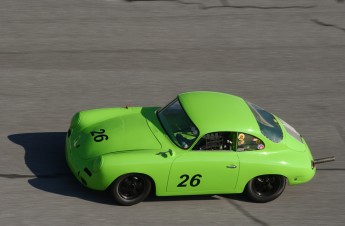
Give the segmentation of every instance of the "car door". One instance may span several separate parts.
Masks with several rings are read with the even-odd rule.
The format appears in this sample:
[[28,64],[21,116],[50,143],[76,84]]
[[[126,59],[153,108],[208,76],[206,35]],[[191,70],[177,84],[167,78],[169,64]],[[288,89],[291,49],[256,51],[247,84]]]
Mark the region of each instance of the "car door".
[[[219,193],[230,193],[234,191],[239,173],[239,162],[237,154],[231,146],[231,140],[222,138],[222,141],[217,143],[215,134],[218,136],[220,133],[211,133],[202,137],[192,150],[186,151],[186,153],[177,158],[172,164],[169,176],[167,190],[168,193],[183,194],[196,194]],[[203,142],[207,141],[207,135],[209,139],[211,146],[204,146],[201,148]],[[221,134],[228,137],[232,135],[226,131],[226,133],[222,132]]]

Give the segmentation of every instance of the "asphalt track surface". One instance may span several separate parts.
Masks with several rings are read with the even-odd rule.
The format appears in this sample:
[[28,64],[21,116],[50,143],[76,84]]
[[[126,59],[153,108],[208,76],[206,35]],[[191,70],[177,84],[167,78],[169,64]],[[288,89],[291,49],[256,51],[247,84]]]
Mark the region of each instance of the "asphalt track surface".
[[[186,0],[172,1],[72,0],[1,0],[0,5],[0,181],[0,225],[226,225],[344,225],[345,217],[345,50],[345,5],[343,1],[325,0],[257,0],[217,1]],[[79,110],[104,107],[133,106],[163,106],[179,93],[193,90],[211,90],[232,93],[243,97],[278,115],[291,124],[306,138],[315,158],[336,155],[336,162],[319,165],[315,178],[309,183],[298,186],[288,186],[280,199],[264,204],[255,204],[238,195],[171,197],[151,197],[147,201],[131,207],[118,206],[112,202],[107,193],[87,190],[70,175],[64,160],[64,137],[72,115]]]

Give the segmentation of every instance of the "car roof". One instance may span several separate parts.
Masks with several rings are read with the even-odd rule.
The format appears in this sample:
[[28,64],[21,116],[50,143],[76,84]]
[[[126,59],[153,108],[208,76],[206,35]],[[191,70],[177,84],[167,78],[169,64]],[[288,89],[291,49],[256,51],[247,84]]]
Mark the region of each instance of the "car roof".
[[201,91],[196,91],[194,92],[190,92],[179,94],[178,98],[182,106],[195,125],[197,126],[201,134],[205,134],[210,132],[225,131],[234,131],[243,132],[255,135],[260,135],[261,133],[257,122],[252,112],[245,101],[245,100],[237,96],[219,92]]

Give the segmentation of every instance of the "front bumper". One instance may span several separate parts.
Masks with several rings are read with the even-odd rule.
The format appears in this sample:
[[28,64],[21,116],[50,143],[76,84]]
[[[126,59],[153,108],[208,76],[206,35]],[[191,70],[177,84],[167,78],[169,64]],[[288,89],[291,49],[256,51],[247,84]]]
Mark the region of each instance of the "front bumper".
[[74,145],[75,141],[78,138],[69,130],[66,136],[66,140],[65,153],[67,163],[74,176],[86,187],[96,190],[104,190],[108,187],[104,182],[101,168],[96,171],[94,169],[93,171],[95,159],[83,159],[79,157],[78,152],[82,151],[82,147]]

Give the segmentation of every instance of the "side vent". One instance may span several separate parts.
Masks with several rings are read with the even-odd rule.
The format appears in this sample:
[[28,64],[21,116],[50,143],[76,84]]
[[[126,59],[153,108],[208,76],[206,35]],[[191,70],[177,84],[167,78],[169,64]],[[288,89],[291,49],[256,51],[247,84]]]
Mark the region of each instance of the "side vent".
[[80,177],[82,183],[86,186],[87,186],[87,184],[86,180],[82,177]]
[[92,175],[91,171],[87,168],[84,168],[84,171],[87,175],[91,177]]

